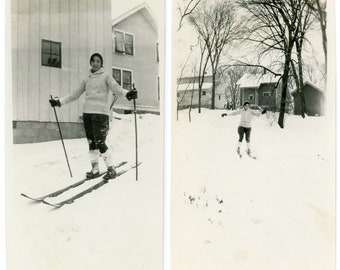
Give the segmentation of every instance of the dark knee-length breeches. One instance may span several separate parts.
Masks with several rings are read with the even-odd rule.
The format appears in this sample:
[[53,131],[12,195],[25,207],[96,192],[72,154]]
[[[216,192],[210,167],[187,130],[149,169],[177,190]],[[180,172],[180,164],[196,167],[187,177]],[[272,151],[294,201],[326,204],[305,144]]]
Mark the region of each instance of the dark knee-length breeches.
[[246,137],[246,142],[249,143],[250,143],[250,139],[251,129],[250,127],[245,127],[239,126],[238,129],[239,138],[239,142],[242,142],[245,134]]
[[109,116],[104,114],[92,114],[84,113],[83,115],[83,119],[86,136],[89,144],[89,148],[90,150],[94,150],[98,149],[101,153],[105,153],[108,148],[105,142],[109,129]]

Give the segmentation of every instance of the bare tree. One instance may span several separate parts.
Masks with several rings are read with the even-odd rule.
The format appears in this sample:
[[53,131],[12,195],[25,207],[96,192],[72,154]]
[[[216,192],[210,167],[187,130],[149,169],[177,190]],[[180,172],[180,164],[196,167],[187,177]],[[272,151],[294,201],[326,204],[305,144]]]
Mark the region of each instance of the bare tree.
[[209,60],[209,56],[207,53],[207,47],[205,42],[201,40],[201,37],[199,37],[200,55],[199,63],[198,76],[198,87],[199,91],[198,96],[198,112],[201,113],[202,101],[201,103],[202,95],[202,88],[205,78],[207,67],[208,62]]
[[249,40],[256,42],[261,53],[267,53],[271,51],[276,50],[282,53],[284,57],[282,80],[282,87],[279,118],[278,123],[281,128],[284,128],[284,118],[286,109],[286,105],[288,93],[288,83],[291,66],[293,48],[299,38],[299,30],[301,30],[301,24],[303,21],[304,11],[307,7],[303,0],[291,0],[287,1],[281,0],[274,0],[270,1],[266,0],[243,0],[238,3],[250,13],[249,23],[250,25]]
[[312,10],[314,15],[317,19],[319,21],[322,34],[322,41],[324,53],[325,63],[325,67],[327,73],[327,35],[326,31],[327,25],[327,17],[326,6],[327,8],[326,0],[305,0],[310,9]]
[[178,10],[180,14],[180,18],[177,31],[179,31],[181,28],[183,24],[183,20],[192,13],[199,4],[200,4],[201,0],[183,0],[181,4],[178,4],[177,10]]
[[297,26],[298,33],[297,37],[295,41],[295,47],[297,55],[297,61],[298,71],[296,71],[294,61],[291,62],[293,76],[296,81],[297,90],[300,97],[301,105],[301,115],[304,119],[307,112],[305,96],[303,88],[304,86],[304,79],[303,56],[302,58],[303,50],[303,46],[306,39],[306,34],[312,25],[313,21],[311,17],[312,11],[308,5],[304,2],[302,2],[301,14],[298,18],[300,21]]
[[191,49],[190,52],[187,57],[182,67],[178,78],[177,81],[176,93],[177,97],[177,112],[176,117],[178,122],[178,117],[180,105],[182,104],[185,99],[185,97],[187,93],[187,91],[189,84],[187,86],[185,90],[184,91],[182,97],[180,94],[179,87],[181,83],[181,81],[183,77],[184,72],[187,67],[187,64],[191,55],[193,51],[191,47]]
[[239,37],[241,28],[236,16],[235,7],[229,0],[215,2],[209,6],[205,0],[189,17],[189,22],[193,25],[195,29],[202,38],[205,44],[207,50],[212,73],[212,96],[211,109],[215,109],[215,96],[216,76],[221,55],[227,44],[230,44]]
[[240,93],[239,85],[238,87],[237,83],[239,80],[244,74],[248,72],[248,68],[245,66],[234,66],[229,69],[226,69],[225,72],[221,72],[222,76],[225,81],[226,85],[225,94],[226,98],[229,97],[231,98],[231,106],[234,111],[239,103]]

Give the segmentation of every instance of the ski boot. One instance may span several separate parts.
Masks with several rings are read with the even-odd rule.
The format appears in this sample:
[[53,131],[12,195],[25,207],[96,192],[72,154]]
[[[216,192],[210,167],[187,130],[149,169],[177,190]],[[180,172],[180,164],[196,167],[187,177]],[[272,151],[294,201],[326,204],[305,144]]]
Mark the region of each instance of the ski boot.
[[116,171],[113,166],[109,166],[111,167],[108,167],[106,174],[103,177],[103,179],[107,182],[111,179],[117,178],[116,177],[117,174]]

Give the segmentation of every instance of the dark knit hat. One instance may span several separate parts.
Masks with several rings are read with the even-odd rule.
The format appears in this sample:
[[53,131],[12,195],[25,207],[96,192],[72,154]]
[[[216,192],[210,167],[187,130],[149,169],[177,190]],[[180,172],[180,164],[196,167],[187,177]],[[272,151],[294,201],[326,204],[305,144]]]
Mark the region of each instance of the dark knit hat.
[[90,60],[90,64],[93,60],[95,56],[96,57],[100,58],[101,62],[101,67],[103,67],[103,58],[99,53],[95,53],[91,55]]
[[249,105],[251,104],[247,101],[243,103],[243,107],[244,106],[248,104]]

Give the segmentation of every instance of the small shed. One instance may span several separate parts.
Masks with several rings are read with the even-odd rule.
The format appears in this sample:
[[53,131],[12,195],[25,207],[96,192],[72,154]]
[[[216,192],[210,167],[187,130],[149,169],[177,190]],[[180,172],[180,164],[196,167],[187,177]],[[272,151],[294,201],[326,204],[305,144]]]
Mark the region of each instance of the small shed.
[[[307,115],[312,116],[317,116],[324,115],[324,111],[325,93],[318,87],[309,82],[305,82],[303,87],[303,91],[305,96],[306,106]],[[291,93],[294,99],[294,114],[299,115],[301,114],[301,100],[299,92],[296,89]]]

